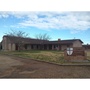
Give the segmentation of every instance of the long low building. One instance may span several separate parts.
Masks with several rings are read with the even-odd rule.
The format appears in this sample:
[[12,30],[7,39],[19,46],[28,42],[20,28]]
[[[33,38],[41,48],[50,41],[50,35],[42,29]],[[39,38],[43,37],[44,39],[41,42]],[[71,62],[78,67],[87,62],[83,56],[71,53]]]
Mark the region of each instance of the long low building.
[[24,38],[12,36],[3,36],[3,39],[1,43],[1,49],[5,51],[9,51],[22,50],[33,50],[31,49],[40,50],[64,50],[69,47],[82,47],[82,43],[84,43],[79,39],[75,39],[65,40],[61,40],[59,39],[55,41],[42,40],[29,38]]
[[90,45],[88,44],[86,45],[82,45],[85,50],[90,50]]

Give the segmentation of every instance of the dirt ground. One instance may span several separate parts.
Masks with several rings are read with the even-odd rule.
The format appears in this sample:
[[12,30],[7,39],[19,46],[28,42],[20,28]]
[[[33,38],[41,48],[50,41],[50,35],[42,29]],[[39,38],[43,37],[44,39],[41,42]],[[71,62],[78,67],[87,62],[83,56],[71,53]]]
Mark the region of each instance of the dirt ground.
[[41,62],[29,59],[25,59],[12,56],[10,56],[0,55],[0,78],[90,78],[90,65],[65,65],[61,66],[63,65],[58,65],[42,62]]

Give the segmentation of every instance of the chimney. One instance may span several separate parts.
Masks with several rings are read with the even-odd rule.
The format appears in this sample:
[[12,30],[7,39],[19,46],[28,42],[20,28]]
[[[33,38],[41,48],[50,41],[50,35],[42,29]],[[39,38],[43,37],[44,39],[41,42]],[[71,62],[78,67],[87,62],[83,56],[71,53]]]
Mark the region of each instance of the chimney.
[[61,40],[59,37],[58,41],[60,42]]

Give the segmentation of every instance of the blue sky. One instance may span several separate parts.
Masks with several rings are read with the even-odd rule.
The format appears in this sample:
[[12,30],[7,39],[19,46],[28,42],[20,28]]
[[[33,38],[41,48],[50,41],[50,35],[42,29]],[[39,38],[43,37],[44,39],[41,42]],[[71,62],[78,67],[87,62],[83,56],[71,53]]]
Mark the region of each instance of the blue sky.
[[90,45],[90,34],[89,36],[90,32],[90,12],[82,11],[84,12],[77,11],[79,12],[67,12],[69,11],[65,12],[66,11],[62,12],[58,12],[54,11],[50,12],[51,11],[46,12],[45,11],[43,12],[42,12],[38,11],[40,12],[24,11],[19,12],[21,11],[12,12],[14,11],[7,12],[9,11],[4,12],[6,11],[1,11],[0,14],[0,41],[1,41],[4,34],[11,31],[11,29],[14,30],[18,31],[21,30],[29,34],[30,37],[34,38],[36,34],[42,34],[47,33],[51,38],[51,40],[57,40],[59,37],[61,40],[68,39],[72,39],[76,38],[77,39],[81,39],[85,44],[89,43]]

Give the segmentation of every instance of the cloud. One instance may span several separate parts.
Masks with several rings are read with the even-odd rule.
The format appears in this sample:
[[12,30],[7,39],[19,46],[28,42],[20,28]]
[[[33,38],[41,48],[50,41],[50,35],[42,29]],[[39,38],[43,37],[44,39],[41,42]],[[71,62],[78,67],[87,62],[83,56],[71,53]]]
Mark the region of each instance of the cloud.
[[[28,12],[24,11],[26,12],[2,12],[4,13],[0,14],[0,17],[8,18],[10,15],[14,16],[16,18],[21,19],[23,20],[21,21],[16,24],[18,28],[19,27],[33,27],[40,28],[46,30],[48,29],[49,30],[55,29],[60,30],[67,29],[65,30],[70,30],[72,34],[73,33],[76,33],[87,30],[90,28],[90,12]],[[25,19],[22,19],[23,17]]]
[[1,13],[0,11],[0,18],[8,18],[9,16],[10,15],[6,12],[2,11]]
[[58,12],[42,12],[34,13],[34,12],[32,13],[28,15],[27,14],[28,19],[23,21],[24,22],[22,22],[18,24],[26,27],[30,27],[29,26],[45,29],[56,29],[60,30],[65,29],[69,30],[68,29],[75,33],[75,32],[84,31],[90,28],[90,12],[63,12],[65,13],[61,12],[60,13]]

